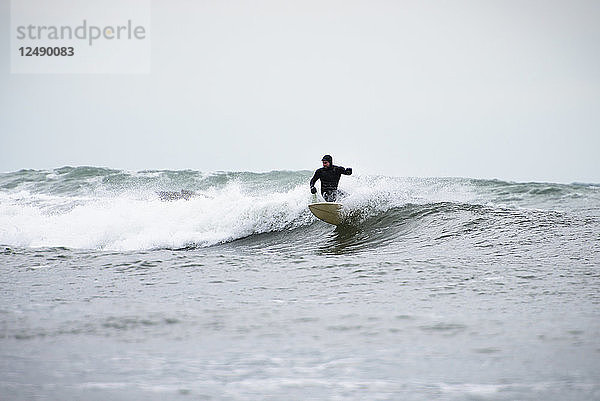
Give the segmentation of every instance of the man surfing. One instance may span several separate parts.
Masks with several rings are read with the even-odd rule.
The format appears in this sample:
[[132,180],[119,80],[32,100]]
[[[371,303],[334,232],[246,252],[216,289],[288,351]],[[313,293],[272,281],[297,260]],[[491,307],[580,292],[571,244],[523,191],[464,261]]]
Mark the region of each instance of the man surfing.
[[332,156],[326,154],[322,159],[323,167],[316,170],[314,175],[310,182],[311,193],[315,194],[317,191],[314,185],[317,180],[321,180],[321,193],[324,199],[328,202],[335,202],[340,194],[337,188],[341,175],[352,175],[352,168],[346,168],[333,165]]

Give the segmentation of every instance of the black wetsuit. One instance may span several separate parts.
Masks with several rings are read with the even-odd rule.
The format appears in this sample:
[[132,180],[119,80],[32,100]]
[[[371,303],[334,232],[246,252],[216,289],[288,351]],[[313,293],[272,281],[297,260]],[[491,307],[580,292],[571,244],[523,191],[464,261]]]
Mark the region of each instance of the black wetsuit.
[[352,168],[346,168],[339,166],[332,165],[328,167],[323,167],[316,170],[314,175],[310,182],[310,187],[313,188],[317,180],[321,179],[321,193],[326,201],[330,202],[334,202],[338,196],[338,192],[337,188],[341,175],[352,175]]

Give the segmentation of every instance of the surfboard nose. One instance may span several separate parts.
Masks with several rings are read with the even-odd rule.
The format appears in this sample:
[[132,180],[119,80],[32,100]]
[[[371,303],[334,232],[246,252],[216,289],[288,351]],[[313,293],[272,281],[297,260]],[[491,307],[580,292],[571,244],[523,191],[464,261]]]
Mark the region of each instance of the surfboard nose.
[[314,203],[308,205],[310,211],[318,218],[323,221],[333,225],[339,225],[341,222],[341,214],[342,204],[331,202],[323,202],[319,203]]

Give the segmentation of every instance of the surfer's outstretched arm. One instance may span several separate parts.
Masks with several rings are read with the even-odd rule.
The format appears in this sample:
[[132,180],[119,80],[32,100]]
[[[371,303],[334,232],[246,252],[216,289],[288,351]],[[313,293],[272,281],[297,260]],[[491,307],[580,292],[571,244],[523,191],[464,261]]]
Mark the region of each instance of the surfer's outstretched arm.
[[340,173],[344,175],[351,175],[352,173],[352,168],[345,168],[340,166],[339,168]]

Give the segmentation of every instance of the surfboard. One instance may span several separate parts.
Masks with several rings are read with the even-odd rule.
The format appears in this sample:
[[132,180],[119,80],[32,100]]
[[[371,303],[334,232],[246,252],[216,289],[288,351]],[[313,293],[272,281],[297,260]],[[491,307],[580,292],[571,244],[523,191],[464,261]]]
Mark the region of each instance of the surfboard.
[[343,205],[339,203],[329,202],[320,202],[318,203],[313,203],[308,205],[311,212],[318,218],[323,221],[333,225],[339,225],[342,219],[341,210]]

